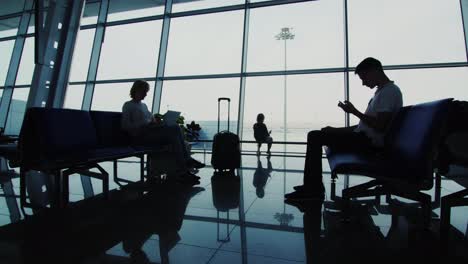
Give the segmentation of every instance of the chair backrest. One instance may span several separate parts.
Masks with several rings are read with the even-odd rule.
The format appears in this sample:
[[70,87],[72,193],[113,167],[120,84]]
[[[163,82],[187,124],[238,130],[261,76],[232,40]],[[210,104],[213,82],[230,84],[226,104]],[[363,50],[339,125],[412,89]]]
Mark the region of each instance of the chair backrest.
[[94,111],[90,111],[90,114],[93,121],[97,136],[100,147],[109,147],[128,146],[130,143],[130,137],[121,127],[121,123],[122,113],[118,112]]
[[73,154],[86,152],[88,149],[93,148],[97,145],[97,139],[95,129],[89,113],[90,112],[77,110],[34,107],[27,109],[20,134],[18,145],[20,153],[21,162],[35,161],[73,155]]
[[450,103],[453,98],[434,101],[403,107],[396,115],[386,135],[386,148],[390,158],[402,166],[402,170],[410,181],[420,182],[422,180],[427,180],[432,182],[433,162],[440,142],[446,119]]

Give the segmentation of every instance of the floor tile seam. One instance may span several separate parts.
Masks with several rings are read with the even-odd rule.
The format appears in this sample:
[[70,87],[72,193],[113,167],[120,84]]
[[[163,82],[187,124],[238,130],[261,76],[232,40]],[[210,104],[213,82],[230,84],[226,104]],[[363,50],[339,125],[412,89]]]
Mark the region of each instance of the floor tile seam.
[[[222,242],[215,250],[212,255],[208,260],[206,263],[207,264],[208,264],[213,260],[216,255],[220,250],[220,249],[225,243],[226,242]],[[234,228],[232,229],[231,230],[229,234],[231,234],[232,231],[233,233]]]
[[[217,249],[215,251],[210,259],[206,262],[207,264],[211,262],[211,261],[216,255],[219,251],[224,251],[220,249],[222,248],[221,247],[225,244],[227,243],[225,242],[221,242]],[[229,237],[231,236],[234,231],[238,226],[233,226],[229,232]],[[230,252],[234,252],[238,253],[236,251],[232,251]]]
[[[269,256],[260,254],[251,253],[247,253],[248,256],[252,256],[263,257],[273,259],[275,259],[289,261],[301,263],[304,263],[304,261],[297,260],[284,258],[280,257]],[[228,250],[220,249],[216,252],[222,251],[220,252],[229,252],[242,254],[242,252],[234,250]]]
[[220,247],[216,247],[202,246],[188,243],[180,242],[182,243],[177,243],[177,245],[181,245],[186,246],[199,248],[203,249],[216,250]]
[[[247,209],[244,209],[244,215],[248,215],[246,214],[248,213],[250,209],[253,205],[255,202],[256,201],[258,200],[258,197],[255,197],[251,203],[247,208]],[[245,208],[245,206],[243,207]]]

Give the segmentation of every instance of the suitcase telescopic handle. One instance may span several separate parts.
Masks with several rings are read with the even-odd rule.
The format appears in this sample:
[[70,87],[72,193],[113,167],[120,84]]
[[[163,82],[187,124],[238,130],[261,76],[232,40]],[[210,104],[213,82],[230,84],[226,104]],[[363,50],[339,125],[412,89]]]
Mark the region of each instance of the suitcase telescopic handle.
[[218,134],[220,131],[220,107],[221,101],[225,100],[226,101],[228,102],[228,117],[227,130],[230,131],[230,98],[225,97],[222,97],[218,98]]

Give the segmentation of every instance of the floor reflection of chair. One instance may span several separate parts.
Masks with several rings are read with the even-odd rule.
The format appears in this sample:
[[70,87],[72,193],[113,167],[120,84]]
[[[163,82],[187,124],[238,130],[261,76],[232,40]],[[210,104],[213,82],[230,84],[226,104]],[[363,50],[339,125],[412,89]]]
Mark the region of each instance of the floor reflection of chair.
[[129,253],[130,257],[134,263],[150,263],[146,253],[143,249],[143,245],[150,239],[153,234],[159,235],[159,251],[161,258],[161,263],[169,263],[169,253],[181,239],[178,232],[181,228],[187,205],[192,197],[205,189],[200,187],[176,186],[171,185],[166,187],[163,195],[157,191],[146,195],[143,206],[139,206],[130,212],[132,218],[129,222],[134,228],[126,234],[122,242],[123,248],[125,252]]
[[439,171],[442,175],[462,186],[462,190],[443,196],[441,199],[441,216],[440,229],[441,241],[443,245],[447,246],[448,244],[450,227],[451,211],[452,207],[464,206],[468,206],[468,132],[457,132],[449,135],[446,141],[446,148],[443,150],[448,152],[441,155],[447,155],[446,159],[446,171]]
[[[230,241],[230,236],[229,225],[230,221],[229,216],[229,212],[231,209],[235,209],[239,207],[240,197],[240,178],[232,172],[214,172],[214,173],[211,179],[212,191],[212,197],[214,206],[217,210],[217,240],[221,242],[226,242]],[[220,225],[223,221],[226,225],[226,234],[225,238],[221,238],[220,231]],[[225,212],[227,219],[220,220],[220,212]]]
[[11,222],[16,222],[21,219],[21,215],[17,200],[15,199],[20,197],[15,194],[12,181],[13,178],[18,178],[19,174],[15,172],[15,170],[8,168],[7,161],[4,157],[0,157],[0,186],[3,192],[0,196],[4,196],[6,204],[8,208],[9,213]]
[[[159,236],[159,249],[162,263],[169,263],[169,251],[175,247],[180,238],[178,232],[181,228],[187,206],[190,199],[204,188],[173,184],[158,185],[136,184],[127,186],[120,190],[112,190],[111,199],[106,200],[95,197],[74,203],[70,207],[60,210],[44,210],[21,221],[0,227],[0,245],[16,248],[11,257],[17,263],[95,263],[85,261],[95,258],[98,252],[102,253],[122,243],[123,249],[128,253],[132,263],[142,263],[147,257],[155,254],[148,254],[148,248],[142,246],[155,234]],[[115,256],[104,254],[98,258],[103,258],[103,263],[114,263]],[[15,259],[21,257],[21,261]]]

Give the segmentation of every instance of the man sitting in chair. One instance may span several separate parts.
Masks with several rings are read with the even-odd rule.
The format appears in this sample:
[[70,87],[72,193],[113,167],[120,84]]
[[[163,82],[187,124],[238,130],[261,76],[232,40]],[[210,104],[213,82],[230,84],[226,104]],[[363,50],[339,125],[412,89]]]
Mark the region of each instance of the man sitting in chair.
[[326,127],[316,131],[309,131],[307,141],[307,148],[303,180],[304,185],[294,187],[295,191],[285,195],[285,199],[296,200],[305,200],[314,199],[323,200],[325,191],[322,179],[322,146],[328,146],[337,149],[344,149],[356,152],[374,152],[383,147],[384,133],[394,115],[403,105],[402,93],[397,85],[387,77],[383,70],[381,62],[374,58],[369,57],[365,59],[356,67],[355,72],[362,81],[362,85],[369,87],[370,89],[377,88],[367,107],[366,111],[363,113],[356,109],[350,101],[339,102],[338,105],[344,111],[355,116],[360,120],[357,126],[338,128],[330,127]]

